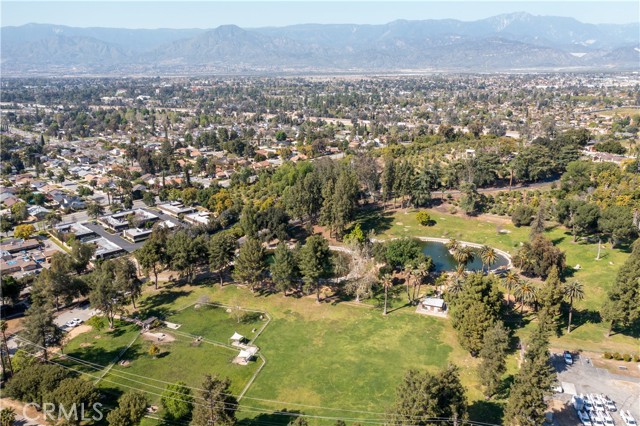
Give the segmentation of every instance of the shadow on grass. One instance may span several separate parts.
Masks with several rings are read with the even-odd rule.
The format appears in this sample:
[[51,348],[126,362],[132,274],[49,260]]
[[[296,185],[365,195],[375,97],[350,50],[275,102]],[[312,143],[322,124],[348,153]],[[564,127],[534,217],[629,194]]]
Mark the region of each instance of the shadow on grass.
[[482,400],[476,400],[468,408],[469,419],[473,421],[477,421],[485,423],[498,424],[503,424],[503,419],[505,404],[502,402]]
[[237,421],[236,425],[241,426],[267,425],[270,426],[285,426],[290,424],[297,418],[299,414],[303,414],[299,411],[288,411],[285,409],[282,411],[275,411],[272,413],[266,413],[260,414],[253,418],[248,419],[244,419]]
[[381,206],[373,205],[371,207],[360,210],[356,217],[355,222],[360,223],[362,229],[365,234],[371,230],[373,230],[378,234],[390,229],[393,223],[393,212],[385,211]]
[[159,318],[165,318],[175,313],[172,309],[167,306],[168,305],[174,303],[176,299],[190,295],[192,292],[184,290],[168,289],[148,297],[140,304],[139,309],[143,318],[146,318],[150,316],[155,316]]

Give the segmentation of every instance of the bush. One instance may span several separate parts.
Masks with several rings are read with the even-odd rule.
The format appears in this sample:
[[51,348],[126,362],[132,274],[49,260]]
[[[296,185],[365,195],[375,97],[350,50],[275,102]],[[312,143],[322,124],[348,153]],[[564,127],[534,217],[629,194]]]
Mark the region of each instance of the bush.
[[640,362],[640,355],[637,354],[633,356],[633,361],[636,362]]
[[606,352],[603,354],[603,358],[606,359],[612,359],[612,354],[608,352]]
[[618,360],[622,360],[622,357],[620,353],[617,352],[613,354],[613,359]]
[[419,224],[423,226],[430,226],[432,221],[430,215],[425,211],[421,211],[417,213],[416,217]]
[[107,320],[105,317],[97,316],[93,316],[88,321],[87,319],[86,324],[91,326],[93,329],[97,331],[102,330],[106,328],[108,324]]
[[512,223],[517,227],[524,226],[528,226],[532,223],[535,212],[533,208],[523,205],[519,205],[513,210],[512,215]]
[[629,354],[624,354],[622,357],[625,362],[630,362],[632,360],[632,356]]

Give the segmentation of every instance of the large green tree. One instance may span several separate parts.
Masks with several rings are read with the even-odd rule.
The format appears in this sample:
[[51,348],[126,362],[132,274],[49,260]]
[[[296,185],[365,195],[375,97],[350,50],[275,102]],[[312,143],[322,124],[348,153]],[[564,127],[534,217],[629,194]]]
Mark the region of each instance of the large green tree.
[[485,332],[483,345],[479,355],[482,360],[478,368],[479,377],[481,382],[484,387],[484,393],[487,398],[492,397],[498,390],[500,386],[502,376],[506,370],[506,358],[509,345],[509,332],[501,321],[496,321],[494,325]]
[[640,243],[636,243],[634,249],[629,257],[622,266],[618,272],[615,283],[610,289],[602,310],[602,315],[605,320],[609,322],[609,335],[615,327],[628,327],[638,322],[640,318]]
[[299,251],[299,267],[305,286],[305,291],[310,292],[315,287],[317,302],[320,303],[320,279],[327,276],[330,272],[331,268],[330,253],[327,240],[322,235],[311,235]]
[[140,423],[146,412],[148,402],[144,393],[139,391],[131,391],[123,394],[118,400],[118,406],[107,414],[107,420],[110,426],[134,426]]
[[148,276],[153,272],[155,288],[158,289],[158,275],[164,268],[167,264],[169,259],[166,250],[167,234],[164,228],[155,228],[149,237],[140,248],[134,252],[134,255],[143,272]]
[[281,242],[275,249],[273,262],[269,267],[272,279],[277,289],[282,292],[286,296],[288,291],[290,291],[296,284],[300,275],[295,255],[293,251],[287,247],[285,243]]
[[453,419],[454,424],[467,418],[467,401],[464,388],[460,381],[458,369],[454,366],[450,366],[444,370],[436,374],[411,370],[407,372],[401,384],[396,389],[396,400],[389,412],[388,424],[399,426],[410,424],[417,426],[441,425],[441,418]]
[[265,255],[263,247],[258,239],[248,238],[240,247],[238,256],[235,261],[233,275],[236,280],[249,285],[253,292],[262,279],[265,269]]
[[206,375],[200,393],[200,400],[193,410],[193,418],[190,425],[197,426],[208,426],[212,425],[219,426],[231,426],[235,424],[235,414],[238,407],[238,401],[231,393],[230,387],[231,383],[228,378],[222,379],[215,376]]
[[215,234],[210,238],[208,246],[209,261],[210,269],[217,272],[220,280],[220,284],[223,285],[223,274],[234,258],[237,243],[235,235],[231,232],[227,231],[222,231]]
[[162,393],[160,402],[165,411],[165,417],[172,421],[180,421],[188,418],[191,414],[193,408],[194,400],[189,387],[187,387],[185,383],[180,381],[174,384],[169,384]]

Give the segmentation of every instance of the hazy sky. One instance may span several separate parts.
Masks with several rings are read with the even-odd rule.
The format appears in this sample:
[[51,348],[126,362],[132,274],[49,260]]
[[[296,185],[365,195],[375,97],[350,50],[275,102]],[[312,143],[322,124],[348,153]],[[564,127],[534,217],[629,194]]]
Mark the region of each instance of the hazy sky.
[[413,20],[450,18],[469,21],[504,13],[523,11],[538,15],[570,16],[587,23],[627,23],[640,21],[640,1],[507,1],[405,1],[401,2],[379,1],[307,1],[303,0],[283,2],[265,1],[192,1],[188,2],[170,1],[58,1],[48,0],[35,2],[1,0],[1,26],[18,25],[29,23],[49,23],[82,27],[167,28],[212,28],[224,24],[234,24],[244,27],[279,26],[304,23],[342,23],[375,24],[387,23],[396,19],[409,19]]

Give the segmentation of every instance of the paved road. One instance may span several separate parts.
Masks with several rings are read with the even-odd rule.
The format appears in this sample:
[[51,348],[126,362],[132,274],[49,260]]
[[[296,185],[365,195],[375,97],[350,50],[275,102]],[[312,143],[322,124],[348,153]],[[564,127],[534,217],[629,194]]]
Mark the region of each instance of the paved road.
[[95,310],[91,308],[88,302],[85,302],[71,309],[61,311],[54,320],[54,322],[58,327],[62,327],[66,323],[74,318],[78,318],[85,322],[93,316],[95,315]]
[[[89,218],[85,210],[76,212],[62,216],[62,223],[72,222],[79,223],[86,222]],[[147,207],[142,200],[134,200],[133,205],[133,209],[142,208]],[[106,198],[103,203],[106,204]],[[106,213],[108,214],[108,210]]]

